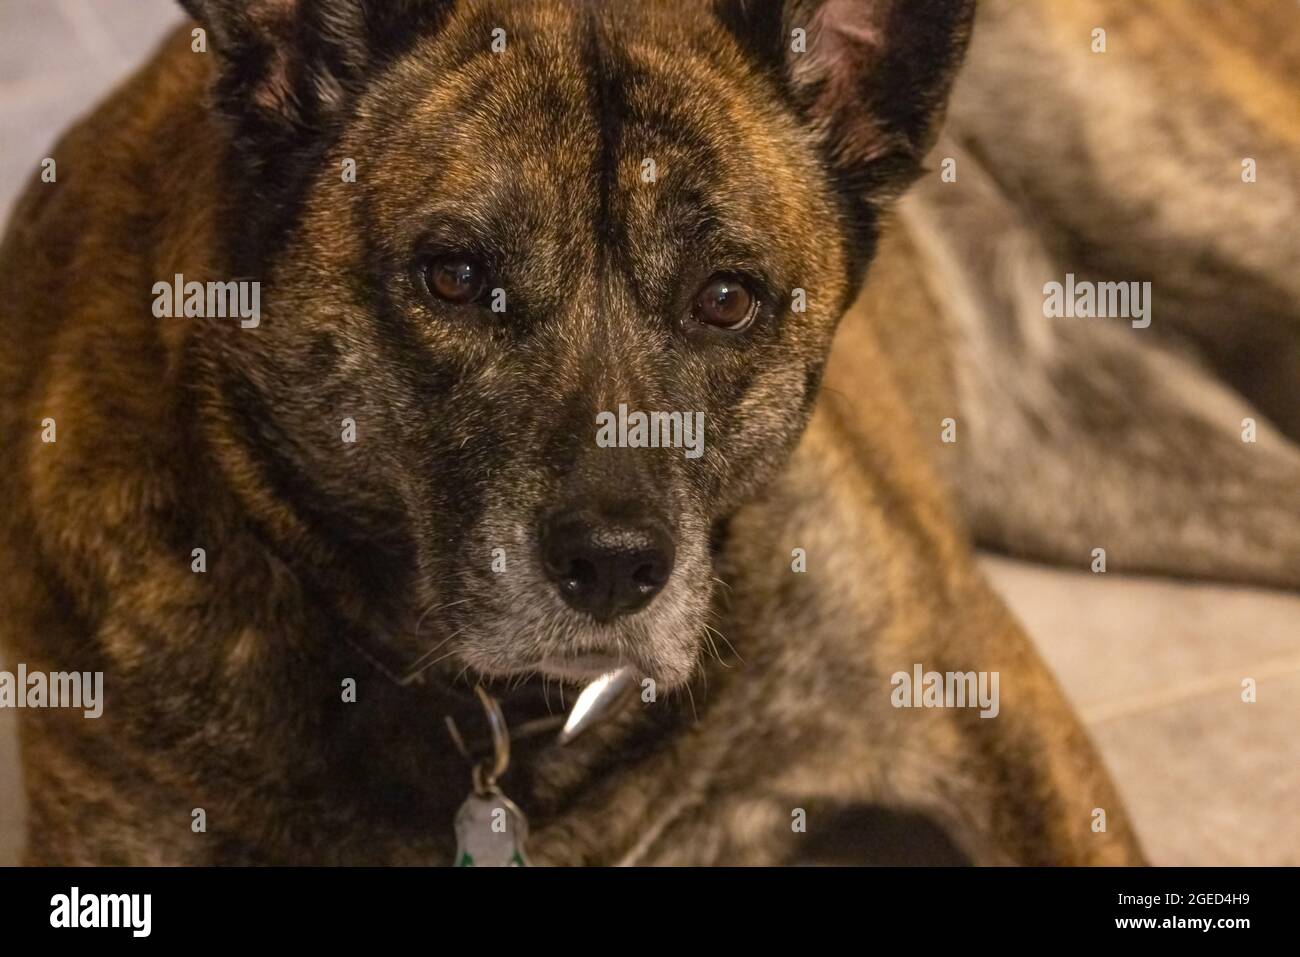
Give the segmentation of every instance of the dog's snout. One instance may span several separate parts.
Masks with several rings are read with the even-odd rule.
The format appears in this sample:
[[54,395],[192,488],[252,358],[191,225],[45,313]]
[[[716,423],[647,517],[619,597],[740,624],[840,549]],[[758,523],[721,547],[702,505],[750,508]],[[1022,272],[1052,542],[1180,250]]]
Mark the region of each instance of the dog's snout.
[[557,514],[544,526],[541,539],[542,561],[547,573],[569,605],[604,622],[644,607],[660,591],[671,575],[675,557],[675,544],[664,523],[643,509],[633,507],[607,511],[580,509]]

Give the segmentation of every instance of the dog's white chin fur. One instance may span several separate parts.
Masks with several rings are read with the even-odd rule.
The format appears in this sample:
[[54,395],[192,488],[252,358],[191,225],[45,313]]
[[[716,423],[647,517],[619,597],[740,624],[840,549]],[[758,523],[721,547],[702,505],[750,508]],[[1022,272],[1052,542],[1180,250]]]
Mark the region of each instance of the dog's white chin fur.
[[617,670],[630,662],[614,655],[602,654],[587,654],[571,658],[557,657],[545,658],[530,667],[531,672],[547,677],[578,684],[585,684],[603,675]]
[[[461,663],[484,677],[507,680],[524,677],[539,676],[568,685],[582,687],[601,676],[629,665],[639,679],[652,678],[659,688],[667,690],[685,684],[697,668],[700,648],[698,636],[693,647],[678,632],[678,640],[663,650],[663,654],[623,654],[612,645],[609,649],[578,646],[572,649],[550,650],[537,659],[509,654],[501,655],[470,638],[455,655]],[[626,650],[626,641],[618,643]]]

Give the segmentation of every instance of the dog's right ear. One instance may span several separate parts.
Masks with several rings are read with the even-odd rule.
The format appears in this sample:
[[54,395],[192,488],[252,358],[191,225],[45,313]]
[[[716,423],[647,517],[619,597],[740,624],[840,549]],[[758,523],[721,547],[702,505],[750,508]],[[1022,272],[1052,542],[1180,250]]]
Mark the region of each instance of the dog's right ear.
[[234,123],[245,148],[271,156],[326,127],[361,86],[369,72],[403,42],[435,28],[451,9],[452,0],[195,0],[180,0],[181,4],[207,33],[208,47],[219,63],[214,92],[217,107]]
[[904,187],[934,139],[954,76],[964,56],[976,0],[714,0],[714,12],[755,64],[774,79],[820,141],[834,177],[859,200],[870,203]]

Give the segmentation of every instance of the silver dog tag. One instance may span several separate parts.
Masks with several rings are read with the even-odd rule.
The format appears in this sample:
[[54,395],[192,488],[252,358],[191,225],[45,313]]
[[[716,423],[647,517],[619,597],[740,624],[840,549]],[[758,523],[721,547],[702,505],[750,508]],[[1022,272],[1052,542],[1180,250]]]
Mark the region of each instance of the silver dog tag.
[[455,864],[459,867],[512,867],[529,866],[526,851],[527,821],[521,810],[494,786],[482,793],[472,792],[459,809],[455,819],[455,830],[457,841]]
[[[492,759],[472,766],[472,790],[458,811],[454,821],[457,849],[454,864],[459,867],[515,867],[528,865],[526,850],[527,821],[521,810],[503,794],[496,782],[508,769],[510,754],[510,740],[504,716],[498,702],[479,685],[474,689],[484,709],[492,733],[493,749]],[[468,761],[470,754],[453,719],[446,718],[449,732],[457,748]]]

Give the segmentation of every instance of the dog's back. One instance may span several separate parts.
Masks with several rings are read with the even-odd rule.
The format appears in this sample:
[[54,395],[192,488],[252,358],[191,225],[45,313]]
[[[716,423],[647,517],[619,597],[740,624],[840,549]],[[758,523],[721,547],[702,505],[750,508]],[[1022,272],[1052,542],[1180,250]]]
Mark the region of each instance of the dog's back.
[[[849,343],[855,318],[874,322],[918,411],[918,430],[938,436],[945,416],[958,421],[958,441],[933,447],[980,541],[1012,552],[1083,567],[1096,547],[1109,547],[1116,568],[1300,587],[1300,400],[1300,237],[1293,225],[1300,195],[1300,11],[1286,0],[1259,0],[1228,6],[1181,0],[1136,5],[1111,1],[989,0],[982,5],[967,65],[958,81],[944,137],[930,159],[933,171],[903,203],[901,222],[872,282],[916,290],[851,313],[839,344]],[[1149,329],[1116,319],[1047,318],[1043,287],[1068,275],[1092,281],[1150,282],[1153,316]],[[885,281],[880,271],[892,268],[907,274]]]
[[1294,222],[1300,210],[1300,8],[1289,0],[1245,0],[1229,4],[1174,0],[1134,4],[1113,0],[1062,3],[1045,0],[988,0],[983,5],[971,54],[951,107],[949,136],[969,149],[1008,196],[1054,234],[1053,241],[1070,265],[1121,278],[1150,280],[1161,305],[1156,333],[1179,335],[1199,347],[1229,381],[1292,436],[1300,439],[1300,404],[1295,399],[1300,373],[1300,238]]

